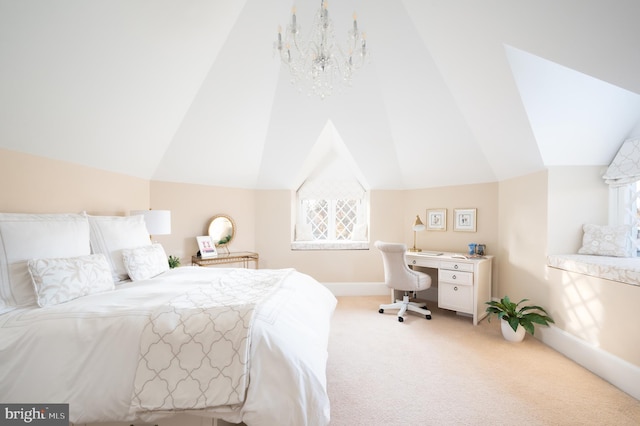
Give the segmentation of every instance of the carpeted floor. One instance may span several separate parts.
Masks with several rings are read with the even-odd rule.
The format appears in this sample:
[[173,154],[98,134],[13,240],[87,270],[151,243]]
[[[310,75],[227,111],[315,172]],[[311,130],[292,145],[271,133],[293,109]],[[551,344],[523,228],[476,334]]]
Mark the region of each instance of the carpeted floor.
[[392,311],[379,315],[377,305],[388,302],[388,297],[363,297],[340,297],[332,322],[327,376],[333,426],[354,425],[382,426],[417,425],[640,425],[640,402],[532,337],[528,335],[523,343],[509,343],[501,337],[498,320],[484,320],[475,328],[470,319],[429,305],[434,316],[431,321],[409,313],[400,324]]

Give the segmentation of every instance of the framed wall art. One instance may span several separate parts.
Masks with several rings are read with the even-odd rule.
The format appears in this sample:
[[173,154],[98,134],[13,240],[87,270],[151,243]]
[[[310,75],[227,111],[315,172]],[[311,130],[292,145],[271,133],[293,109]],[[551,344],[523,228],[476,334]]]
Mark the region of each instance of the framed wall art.
[[477,209],[473,208],[469,208],[465,209],[454,209],[454,226],[453,230],[457,231],[476,232]]
[[209,236],[197,236],[196,238],[197,240],[201,258],[206,259],[204,258],[209,258],[217,256],[217,250],[212,238]]
[[426,229],[430,231],[446,231],[447,227],[447,209],[427,209],[426,218],[427,222]]

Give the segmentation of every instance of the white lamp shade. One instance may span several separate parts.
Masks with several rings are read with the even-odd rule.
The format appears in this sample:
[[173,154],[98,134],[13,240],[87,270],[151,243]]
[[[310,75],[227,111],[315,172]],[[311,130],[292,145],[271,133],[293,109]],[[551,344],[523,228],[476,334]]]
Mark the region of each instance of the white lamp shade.
[[148,233],[151,235],[166,235],[171,234],[171,212],[168,210],[135,210],[130,212],[130,215],[143,215],[145,221]]

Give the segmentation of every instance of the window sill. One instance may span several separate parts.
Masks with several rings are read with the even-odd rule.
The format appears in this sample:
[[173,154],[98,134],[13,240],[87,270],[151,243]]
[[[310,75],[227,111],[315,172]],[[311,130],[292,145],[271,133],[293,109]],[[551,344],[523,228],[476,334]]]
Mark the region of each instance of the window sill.
[[559,269],[632,285],[640,286],[640,258],[636,257],[627,258],[587,255],[571,254],[569,255],[549,255],[547,258],[547,265]]
[[291,243],[291,249],[299,251],[324,250],[369,250],[369,241],[295,241]]

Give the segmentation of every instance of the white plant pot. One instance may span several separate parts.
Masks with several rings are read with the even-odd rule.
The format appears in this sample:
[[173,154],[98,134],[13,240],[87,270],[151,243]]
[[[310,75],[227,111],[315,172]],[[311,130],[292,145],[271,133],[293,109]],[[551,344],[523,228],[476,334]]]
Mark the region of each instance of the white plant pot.
[[520,325],[518,325],[517,330],[514,332],[510,325],[506,320],[502,319],[501,322],[501,329],[503,337],[508,341],[513,342],[520,342],[525,338],[526,330]]

